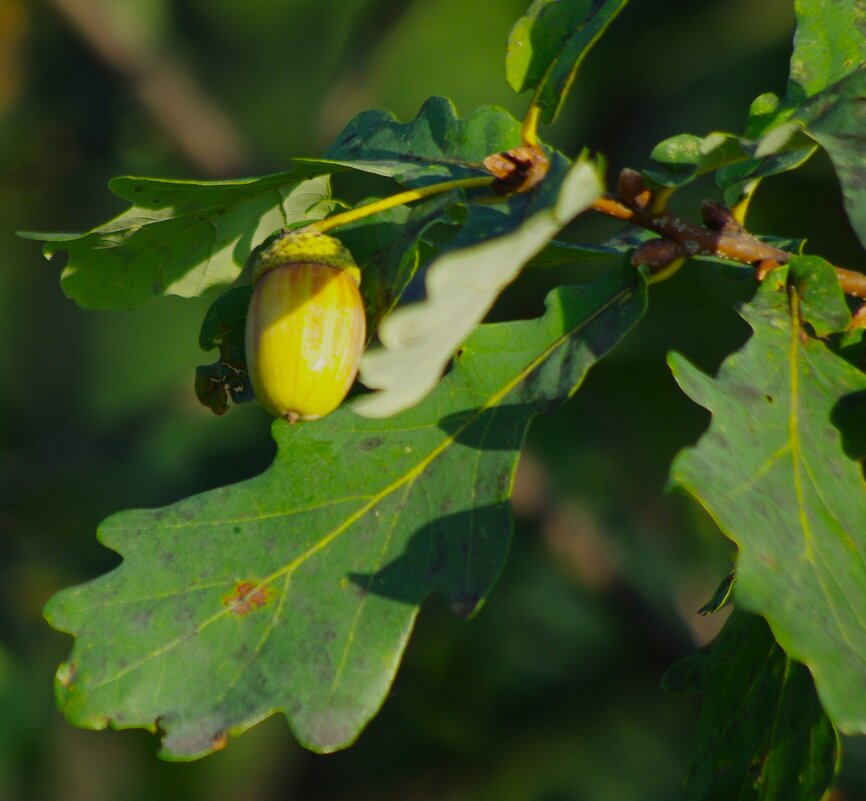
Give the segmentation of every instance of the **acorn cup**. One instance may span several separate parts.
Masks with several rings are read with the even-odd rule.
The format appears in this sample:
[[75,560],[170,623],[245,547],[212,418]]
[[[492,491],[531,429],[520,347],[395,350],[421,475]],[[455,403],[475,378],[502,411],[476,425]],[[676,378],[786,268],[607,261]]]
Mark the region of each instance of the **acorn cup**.
[[338,407],[353,384],[363,351],[366,333],[365,311],[359,289],[360,272],[351,254],[339,240],[314,231],[288,233],[278,238],[260,253],[254,267],[253,290],[246,320],[245,345],[248,374],[258,400],[269,412],[290,422],[320,419]]

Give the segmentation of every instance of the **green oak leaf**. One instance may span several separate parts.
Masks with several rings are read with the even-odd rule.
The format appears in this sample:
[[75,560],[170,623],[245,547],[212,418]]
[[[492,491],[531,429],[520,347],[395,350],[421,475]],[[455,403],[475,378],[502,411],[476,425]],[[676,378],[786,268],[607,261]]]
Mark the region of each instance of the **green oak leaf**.
[[509,36],[506,58],[506,77],[514,92],[521,93],[530,89],[534,90],[533,104],[539,106],[544,122],[552,122],[558,114],[579,67],[589,50],[625,6],[628,0],[534,0],[525,15],[516,22]]
[[748,114],[745,137],[748,144],[743,148],[751,155],[746,159],[722,166],[715,175],[716,184],[723,190],[725,203],[730,206],[749,200],[764,178],[783,173],[799,168],[813,155],[818,148],[801,130],[801,123],[789,122],[793,109],[772,93],[765,93],[754,100]]
[[702,138],[691,134],[680,134],[664,140],[655,147],[651,153],[654,166],[644,171],[644,176],[652,185],[668,187],[679,187],[691,182],[701,175],[711,172],[726,164],[744,159],[746,155],[739,139],[733,134],[722,132],[714,132]]
[[[559,152],[550,152],[549,157],[549,167],[543,181],[536,185],[532,190],[494,198],[495,202],[490,202],[490,198],[482,198],[482,202],[473,202],[470,198],[455,209],[455,220],[459,225],[455,235],[445,243],[439,243],[446,249],[454,250],[473,246],[518,230],[526,221],[539,212],[550,211],[556,207],[563,187],[563,183],[573,164]],[[596,163],[595,168],[600,182],[603,169]],[[583,155],[579,161],[589,162]]]
[[123,512],[102,523],[99,539],[123,557],[120,567],[89,583],[63,591],[50,600],[45,613],[52,626],[77,636],[70,658],[57,673],[59,704],[71,722],[90,729],[143,727],[163,731],[163,756],[192,759],[224,745],[228,737],[281,710],[301,743],[316,750],[331,751],[350,744],[384,701],[424,596],[437,591],[457,614],[470,615],[480,606],[501,569],[510,536],[509,496],[514,468],[527,425],[538,411],[553,408],[575,392],[592,364],[610,350],[643,315],[646,300],[644,280],[632,268],[611,272],[592,285],[556,288],[548,297],[546,314],[534,320],[480,326],[467,342],[449,374],[421,405],[386,421],[355,416],[349,404],[322,421],[292,426],[277,420],[272,429],[278,449],[273,465],[257,478],[193,497],[162,509]]
[[800,167],[818,150],[812,143],[801,146],[803,140],[798,138],[793,149],[780,152],[775,152],[756,158],[750,158],[740,162],[722,167],[717,172],[715,177],[717,185],[723,190],[725,203],[729,206],[733,206],[752,195],[762,179],[794,170]]
[[[837,0],[829,4],[824,0],[795,0],[796,26],[787,91],[783,101],[770,92],[760,96],[752,104],[747,125],[747,137],[759,140],[756,158],[725,171],[718,179],[719,186],[725,190],[725,201],[731,205],[753,193],[761,178],[799,168],[814,152],[815,148],[803,142],[799,133],[802,123],[794,114],[809,99],[866,65],[866,5],[860,0]],[[789,152],[780,154],[783,147]],[[794,144],[788,143],[793,136]]]
[[235,404],[243,403],[254,399],[254,393],[248,379],[244,346],[245,323],[252,289],[251,285],[247,284],[229,290],[218,298],[207,311],[200,330],[199,343],[201,348],[206,351],[219,347],[219,359],[214,364],[197,367],[195,381],[195,392],[199,401],[219,416],[229,411],[229,398]]
[[815,256],[796,256],[789,260],[789,281],[797,290],[800,300],[800,315],[803,322],[808,322],[817,336],[826,337],[831,334],[846,331],[851,321],[851,314],[834,268],[822,258]]
[[448,222],[448,212],[460,193],[452,192],[436,196],[411,206],[401,206],[341,227],[330,234],[338,237],[351,251],[362,272],[361,290],[364,300],[370,334],[377,329],[383,317],[389,313],[401,298],[415,275],[421,263],[421,248],[426,232],[435,224]]
[[371,417],[386,417],[412,406],[432,390],[458,347],[482,320],[506,285],[512,281],[528,261],[540,252],[571,219],[584,210],[601,194],[603,187],[596,166],[586,161],[579,161],[564,174],[557,186],[549,176],[542,188],[546,192],[556,185],[555,202],[531,214],[516,227],[508,224],[505,232],[491,237],[489,227],[467,226],[463,235],[468,236],[470,244],[459,238],[457,247],[434,260],[427,270],[425,280],[427,297],[423,301],[398,308],[381,323],[378,332],[382,347],[368,351],[362,359],[360,377],[366,386],[377,391],[358,400],[353,407],[359,414]]
[[392,178],[401,183],[413,186],[489,175],[481,163],[490,154],[509,150],[521,144],[520,123],[504,109],[488,106],[479,108],[466,119],[460,119],[452,102],[444,97],[432,97],[425,102],[415,119],[407,123],[401,123],[389,112],[381,110],[365,111],[355,117],[338,136],[326,153],[323,161],[309,161],[313,164],[328,162]]
[[845,206],[848,217],[861,242],[866,246],[866,68],[851,74],[828,89],[809,100],[798,114],[798,118],[805,122],[807,134],[817,141],[829,156],[842,186]]
[[777,126],[780,122],[788,118],[792,112],[787,105],[774,92],[767,92],[760,95],[752,101],[747,117],[745,135],[749,140],[757,140],[761,139]]
[[641,228],[628,226],[624,228],[614,236],[598,244],[580,244],[554,240],[529,262],[527,267],[537,267],[546,268],[571,265],[594,260],[621,256],[632,251],[649,239],[657,238],[656,234]]
[[755,158],[725,169],[716,178],[725,195],[725,202],[731,205],[747,199],[754,193],[762,178],[796,169],[813,155],[815,147],[805,140],[801,131],[803,123],[798,109],[809,99],[866,65],[866,5],[860,0],[839,0],[829,3],[824,0],[795,0],[796,28],[787,91],[783,101],[771,92],[757,97],[750,109],[746,136],[757,141]]
[[866,4],[861,0],[795,0],[795,10],[797,19],[787,96],[791,103],[798,104],[820,92],[853,72],[866,66]]
[[662,682],[666,690],[677,693],[702,693],[703,701],[693,760],[678,798],[682,801],[762,801],[769,798],[790,801],[821,801],[838,768],[839,744],[836,732],[819,703],[809,671],[786,656],[761,618],[736,609],[716,639],[694,656],[686,658],[669,669]]
[[333,165],[303,165],[286,172],[260,178],[210,182],[131,177],[114,178],[108,185],[114,194],[133,203],[128,209],[110,221],[85,234],[49,234],[27,233],[23,236],[47,242],[43,250],[47,258],[62,250],[70,256],[60,278],[64,293],[85,309],[131,309],[154,297],[168,295],[196,297],[216,287],[227,286],[237,278],[254,246],[276,229],[298,221],[323,217],[330,211],[328,174],[336,169]]
[[704,137],[684,133],[658,143],[651,154],[654,165],[642,172],[650,185],[678,188],[685,185],[706,174],[714,172],[717,185],[725,191],[725,203],[733,205],[755,189],[762,178],[788,171],[801,166],[816,150],[814,143],[802,134],[789,133],[785,140],[772,148],[765,154],[759,152],[766,140],[754,141],[723,132],[714,132]]
[[722,364],[717,379],[709,378],[675,353],[669,359],[677,382],[693,400],[713,412],[712,424],[696,446],[681,452],[672,466],[672,480],[694,495],[739,549],[734,600],[743,608],[766,616],[775,636],[790,657],[809,666],[822,702],[834,724],[844,733],[866,733],[866,486],[859,464],[847,454],[836,422],[848,399],[866,392],[866,377],[818,340],[809,337],[800,316],[802,303],[795,288],[787,283],[788,266],[775,269],[741,313],[754,331],[750,341]]

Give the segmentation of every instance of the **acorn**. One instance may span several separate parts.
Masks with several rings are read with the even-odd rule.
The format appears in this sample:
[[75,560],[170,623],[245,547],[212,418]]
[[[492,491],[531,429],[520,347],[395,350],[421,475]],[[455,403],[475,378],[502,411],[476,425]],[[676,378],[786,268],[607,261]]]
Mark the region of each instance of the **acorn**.
[[360,291],[360,271],[351,254],[339,240],[315,231],[289,232],[279,237],[259,254],[253,270],[253,290],[246,320],[245,345],[248,374],[258,400],[269,412],[290,422],[320,419],[338,407],[353,384],[363,351],[366,333],[366,319]]

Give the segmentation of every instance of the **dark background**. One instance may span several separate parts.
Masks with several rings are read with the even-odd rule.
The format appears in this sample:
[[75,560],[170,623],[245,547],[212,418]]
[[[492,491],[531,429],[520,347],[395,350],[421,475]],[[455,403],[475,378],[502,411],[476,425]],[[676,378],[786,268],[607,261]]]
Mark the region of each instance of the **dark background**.
[[[63,297],[57,281],[62,262],[45,263],[36,243],[15,239],[14,230],[87,230],[124,208],[104,186],[117,173],[217,179],[283,170],[292,155],[319,155],[355,112],[383,105],[407,121],[430,94],[451,96],[463,116],[480,104],[499,103],[520,116],[528,98],[512,95],[503,78],[503,52],[509,28],[529,3],[519,0],[0,0],[0,586],[0,801],[143,801],[147,799],[349,801],[665,801],[672,798],[688,761],[700,699],[668,697],[657,686],[666,666],[711,638],[724,619],[695,615],[730,568],[734,551],[694,502],[665,490],[668,464],[678,449],[697,440],[708,416],[678,392],[663,359],[674,348],[711,372],[749,333],[732,308],[753,293],[753,282],[730,280],[713,265],[695,263],[652,291],[651,312],[630,339],[595,370],[572,403],[534,425],[515,492],[518,521],[509,567],[484,608],[468,625],[452,618],[435,598],[426,604],[389,701],[353,749],[331,756],[312,756],[294,744],[282,717],[272,718],[199,763],[174,765],[156,759],[156,739],[144,732],[88,732],[71,729],[55,711],[51,676],[71,644],[42,621],[40,609],[53,591],[104,572],[118,561],[93,536],[100,519],[123,508],[156,506],[261,472],[273,457],[267,416],[253,404],[218,419],[197,404],[191,389],[195,366],[214,357],[197,350],[198,325],[210,299],[154,301],[136,313],[84,313]],[[654,143],[678,132],[740,131],[751,99],[765,91],[784,92],[794,20],[790,0],[684,0],[662,4],[635,0],[587,59],[560,121],[543,134],[571,156],[586,146],[607,154],[613,175],[623,166],[643,167]],[[810,250],[846,266],[863,268],[866,260],[845,218],[827,158],[819,155],[799,173],[770,180],[758,193],[749,222],[755,232],[810,237]],[[501,302],[497,315],[532,315],[555,283],[586,279],[588,267],[527,272]],[[852,739],[841,784],[850,800],[866,797],[866,748]],[[696,218],[700,199],[719,195],[708,181],[677,194],[673,207]],[[579,220],[569,236],[595,242],[617,229],[609,220]],[[341,178],[336,191],[353,200],[371,190],[363,180]]]

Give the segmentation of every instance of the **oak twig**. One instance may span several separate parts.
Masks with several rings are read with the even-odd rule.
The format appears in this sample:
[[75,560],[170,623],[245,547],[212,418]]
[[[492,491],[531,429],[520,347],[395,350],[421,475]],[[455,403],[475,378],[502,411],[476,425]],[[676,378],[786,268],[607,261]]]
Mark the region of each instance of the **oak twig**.
[[[633,206],[625,199],[612,195],[604,195],[592,205],[594,211],[655,232],[664,239],[676,244],[689,256],[710,255],[728,259],[755,267],[759,281],[774,267],[787,262],[791,254],[761,241],[746,231],[728,210],[719,204],[708,201],[703,206],[703,226],[665,210],[653,214],[653,204],[650,190],[645,188],[641,191],[638,182],[639,174],[631,170],[623,170],[619,185],[627,188],[627,197],[633,198]],[[835,266],[842,289],[846,294],[866,299],[866,274]]]

